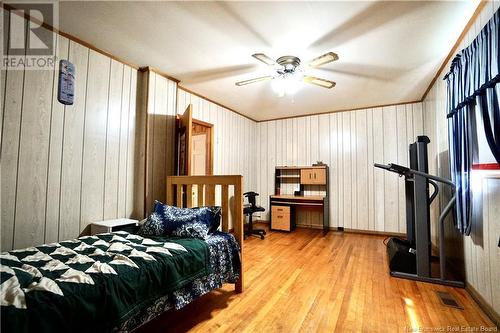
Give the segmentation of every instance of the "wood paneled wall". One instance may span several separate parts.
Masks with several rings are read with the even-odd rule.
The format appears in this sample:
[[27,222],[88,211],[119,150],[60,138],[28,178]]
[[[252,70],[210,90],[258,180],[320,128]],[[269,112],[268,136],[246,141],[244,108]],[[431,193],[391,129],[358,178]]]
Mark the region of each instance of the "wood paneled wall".
[[[414,141],[417,135],[423,134],[422,103],[415,103],[402,105],[327,114],[258,123],[257,130],[257,187],[261,194],[259,203],[266,208],[265,219],[269,218],[268,196],[274,192],[274,168],[278,165],[310,165],[318,161],[322,161],[330,166],[330,226],[351,229],[385,232],[405,232],[404,183],[396,174],[373,168],[373,163],[383,163],[396,162],[407,166],[408,152],[408,144]],[[321,213],[315,210],[308,210],[299,215],[298,224],[313,226],[320,224]]]
[[24,247],[76,237],[85,230],[89,223],[96,220],[142,215],[136,203],[135,189],[138,185],[136,181],[136,98],[137,74],[136,70],[61,36],[56,36],[58,59],[67,59],[76,65],[75,104],[67,107],[57,101],[58,72],[47,70],[8,70],[2,72],[2,136],[1,157],[2,161],[1,236],[1,250]]
[[148,71],[141,73],[144,84],[141,89],[145,103],[147,103],[147,107],[142,114],[147,125],[146,150],[146,171],[145,176],[146,180],[145,197],[146,212],[149,213],[153,207],[154,200],[159,200],[166,203],[166,176],[174,174],[175,152],[175,123],[177,91],[177,83],[168,79],[163,76],[152,71]]
[[[458,236],[450,222],[446,231],[452,236],[447,241],[447,248],[451,251],[464,251],[466,280],[481,296],[500,318],[500,249],[497,245],[500,232],[499,218],[500,214],[500,179],[483,179],[481,193],[476,193],[475,197],[479,198],[474,220],[475,220],[470,237]],[[431,173],[437,174],[450,178],[449,169],[446,109],[446,83],[442,79],[451,66],[448,62],[423,102],[424,114],[424,130],[431,140],[429,152],[429,168]],[[460,44],[458,51],[468,46],[500,6],[500,1],[488,1]],[[443,191],[432,207],[432,214],[431,218],[433,234],[437,234],[437,222],[440,211],[447,202],[450,193]],[[437,243],[437,239],[433,239],[434,243]]]

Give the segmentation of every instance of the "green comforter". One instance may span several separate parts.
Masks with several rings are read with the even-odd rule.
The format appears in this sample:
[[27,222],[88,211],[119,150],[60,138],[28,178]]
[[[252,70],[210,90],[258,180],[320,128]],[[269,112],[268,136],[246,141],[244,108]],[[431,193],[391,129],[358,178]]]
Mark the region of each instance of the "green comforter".
[[197,239],[150,239],[123,232],[83,237],[73,240],[7,252],[0,254],[0,267],[1,327],[3,332],[96,332],[107,331],[117,326],[145,306],[150,305],[156,299],[186,285],[197,278],[209,274],[209,251],[206,243]]

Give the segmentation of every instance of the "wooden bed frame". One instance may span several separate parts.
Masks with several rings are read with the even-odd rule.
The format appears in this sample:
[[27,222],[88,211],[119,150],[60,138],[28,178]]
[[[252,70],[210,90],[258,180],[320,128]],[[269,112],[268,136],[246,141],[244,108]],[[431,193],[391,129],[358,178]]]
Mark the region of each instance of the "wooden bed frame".
[[[241,264],[240,277],[235,286],[236,293],[243,293],[243,227],[243,177],[240,175],[219,175],[217,176],[167,176],[167,204],[173,206],[182,207],[213,206],[216,202],[216,186],[221,186],[221,197],[220,204],[222,208],[221,212],[222,222],[222,231],[229,232],[229,217],[232,210],[233,229],[233,233],[241,249]],[[193,195],[186,195],[193,192],[193,187],[197,187],[197,196],[198,202],[193,202]],[[233,208],[231,211],[230,191],[230,187],[234,187],[234,193]]]

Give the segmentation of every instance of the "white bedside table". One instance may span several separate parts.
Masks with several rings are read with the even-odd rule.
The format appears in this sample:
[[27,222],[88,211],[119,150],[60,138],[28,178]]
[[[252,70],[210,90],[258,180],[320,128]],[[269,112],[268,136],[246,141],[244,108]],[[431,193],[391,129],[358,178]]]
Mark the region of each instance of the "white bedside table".
[[94,222],[91,225],[91,236],[99,233],[105,233],[117,231],[130,227],[137,226],[139,221],[132,219],[120,218],[122,219],[117,219]]

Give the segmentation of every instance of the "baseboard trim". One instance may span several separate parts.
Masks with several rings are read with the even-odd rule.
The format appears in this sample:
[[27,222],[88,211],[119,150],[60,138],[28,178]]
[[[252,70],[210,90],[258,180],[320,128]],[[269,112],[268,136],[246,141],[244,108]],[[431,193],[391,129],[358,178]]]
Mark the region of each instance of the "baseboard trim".
[[483,311],[497,327],[500,327],[500,316],[486,301],[476,290],[476,289],[466,282],[465,287],[465,289],[473,299]]
[[[383,236],[401,237],[403,238],[407,237],[405,233],[389,232],[382,231],[366,230],[354,229],[344,228],[343,231],[347,233],[364,234],[368,235]],[[337,230],[337,228],[331,227],[330,226],[330,230]]]
[[[389,232],[381,231],[367,230],[355,229],[336,227],[329,227],[329,231],[334,231],[352,233],[372,235],[381,236],[386,236],[401,237],[405,238],[407,233]],[[297,228],[321,229],[323,229],[323,225],[309,225],[297,224]],[[263,220],[259,220],[254,223],[260,223],[269,224],[271,221]]]
[[[406,233],[387,232],[368,230],[353,229],[347,228],[329,227],[329,231],[342,232],[348,233],[361,234],[379,236],[386,236],[397,237],[406,238]],[[304,225],[298,224],[296,228],[320,229],[324,229],[322,225]]]
[[314,229],[323,229],[323,227],[322,226],[312,225],[307,225],[297,224],[296,227],[297,228]]

